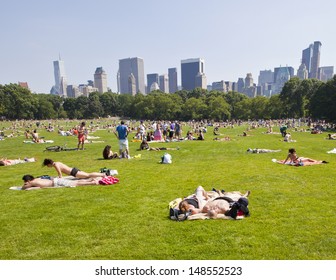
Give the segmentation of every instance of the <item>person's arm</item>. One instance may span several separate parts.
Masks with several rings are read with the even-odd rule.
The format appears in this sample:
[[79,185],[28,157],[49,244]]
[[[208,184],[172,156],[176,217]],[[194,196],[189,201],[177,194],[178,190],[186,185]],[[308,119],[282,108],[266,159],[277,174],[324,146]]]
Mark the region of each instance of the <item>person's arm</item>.
[[283,163],[285,164],[288,160],[290,158],[290,154],[289,153]]
[[58,177],[61,178],[62,178],[62,172],[60,164],[55,162],[53,165],[57,172],[58,173]]

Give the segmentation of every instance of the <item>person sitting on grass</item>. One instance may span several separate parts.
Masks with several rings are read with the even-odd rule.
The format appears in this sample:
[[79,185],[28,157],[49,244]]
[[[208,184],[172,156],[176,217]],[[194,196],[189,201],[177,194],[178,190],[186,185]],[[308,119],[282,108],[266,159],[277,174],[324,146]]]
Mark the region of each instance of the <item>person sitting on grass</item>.
[[110,145],[106,145],[103,151],[103,158],[106,159],[110,159],[119,158],[119,155],[115,152],[113,152]]
[[24,181],[24,185],[22,186],[22,190],[25,190],[41,188],[63,187],[71,187],[82,186],[93,185],[97,185],[99,184],[99,180],[97,177],[96,179],[92,178],[89,180],[71,180],[63,178],[54,178],[50,179],[42,178],[34,178],[34,176],[28,174],[23,176],[22,180]]
[[147,140],[144,139],[144,141],[143,139],[140,145],[140,149],[139,150],[157,151],[166,150],[179,150],[179,148],[175,148],[159,147],[150,147],[147,141]]
[[294,166],[306,166],[313,165],[317,164],[328,163],[327,161],[315,160],[310,158],[300,157],[297,156],[296,151],[294,148],[290,148],[287,156],[285,160],[280,161],[276,161],[277,163],[293,165]]
[[54,167],[56,169],[59,178],[62,178],[62,173],[73,176],[73,177],[85,179],[90,178],[98,177],[102,177],[105,175],[103,174],[98,172],[88,173],[85,172],[80,170],[77,168],[76,167],[72,168],[61,162],[55,162],[51,159],[44,159],[43,164],[43,166],[52,167]]

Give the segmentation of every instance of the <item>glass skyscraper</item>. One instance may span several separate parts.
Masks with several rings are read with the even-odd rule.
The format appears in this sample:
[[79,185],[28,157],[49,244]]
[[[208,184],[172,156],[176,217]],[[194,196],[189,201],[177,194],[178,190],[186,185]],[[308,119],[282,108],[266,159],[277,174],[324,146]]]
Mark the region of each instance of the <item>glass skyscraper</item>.
[[185,90],[190,90],[188,91],[194,90],[197,84],[197,78],[201,76],[199,75],[204,75],[204,59],[198,58],[193,58],[195,59],[190,59],[182,60],[181,63],[181,81],[182,89]]
[[168,72],[169,86],[169,91],[170,93],[174,93],[178,91],[178,83],[177,68],[168,68]]
[[[145,94],[144,71],[144,62],[142,58],[135,57],[133,58],[127,58],[119,60],[118,83],[118,89],[119,93],[129,93],[133,95],[140,93]],[[134,85],[135,82],[135,87]]]
[[59,96],[66,97],[67,95],[67,82],[65,72],[64,62],[63,62],[60,57],[59,60],[53,62],[54,70],[55,85],[52,88],[50,92],[52,94],[61,95]]

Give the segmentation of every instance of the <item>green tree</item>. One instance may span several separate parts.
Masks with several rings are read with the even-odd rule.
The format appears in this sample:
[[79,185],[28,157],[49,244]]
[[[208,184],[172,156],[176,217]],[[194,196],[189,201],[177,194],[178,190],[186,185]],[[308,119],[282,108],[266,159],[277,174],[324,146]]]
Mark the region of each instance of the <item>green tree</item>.
[[210,119],[217,121],[230,119],[231,115],[230,110],[230,106],[225,100],[223,97],[219,96],[211,95],[207,100],[208,109],[207,118]]
[[193,98],[189,98],[185,103],[182,109],[182,118],[185,120],[202,120],[207,111],[207,107],[203,100],[192,97]]
[[336,109],[335,111],[336,105],[336,74],[332,79],[323,84],[319,86],[315,93],[311,96],[310,109],[311,116],[317,119],[325,119],[329,121],[336,121]]

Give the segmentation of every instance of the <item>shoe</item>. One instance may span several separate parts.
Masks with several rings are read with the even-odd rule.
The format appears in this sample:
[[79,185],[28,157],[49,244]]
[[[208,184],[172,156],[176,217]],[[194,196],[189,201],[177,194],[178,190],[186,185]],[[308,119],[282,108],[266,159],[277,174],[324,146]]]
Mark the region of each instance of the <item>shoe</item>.
[[327,164],[328,162],[323,160],[322,163],[323,163]]

